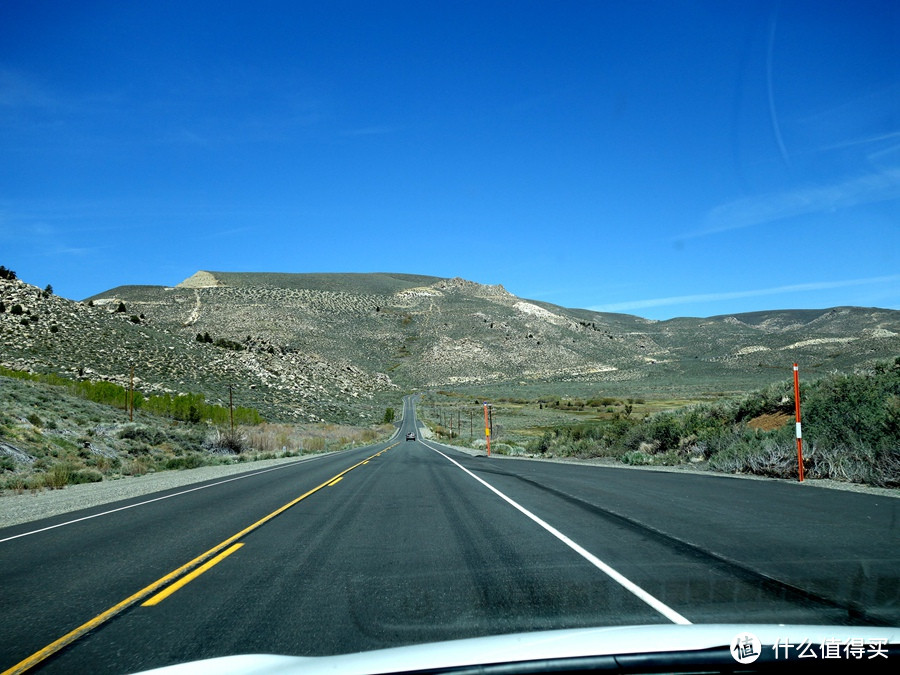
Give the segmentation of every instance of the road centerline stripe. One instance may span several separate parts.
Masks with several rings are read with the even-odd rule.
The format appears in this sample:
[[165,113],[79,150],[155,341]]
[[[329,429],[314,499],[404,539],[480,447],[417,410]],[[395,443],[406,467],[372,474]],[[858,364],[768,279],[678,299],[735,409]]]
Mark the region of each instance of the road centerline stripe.
[[[344,470],[221,542],[178,568],[167,574],[59,638],[7,670],[3,671],[0,675],[17,675],[27,671],[112,618],[198,567],[245,536],[292,507],[363,464],[363,460]],[[366,459],[370,460],[398,445],[398,441]]]
[[608,565],[551,525],[457,462],[439,450],[423,442],[424,445],[446,459],[508,503],[562,542],[631,593],[675,624],[690,625],[690,621],[679,613]]
[[161,591],[142,604],[142,606],[154,606],[181,588],[188,583],[207,571],[243,546],[244,544],[239,542],[219,554],[166,588]]

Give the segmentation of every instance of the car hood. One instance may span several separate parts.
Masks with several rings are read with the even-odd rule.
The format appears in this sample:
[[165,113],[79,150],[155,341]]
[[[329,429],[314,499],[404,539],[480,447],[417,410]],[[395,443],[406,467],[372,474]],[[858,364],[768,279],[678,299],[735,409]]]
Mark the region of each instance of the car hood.
[[900,627],[865,627],[763,624],[672,625],[667,624],[558,630],[483,637],[417,645],[333,656],[307,657],[258,654],[237,655],[184,663],[143,672],[143,675],[179,675],[200,672],[218,675],[249,673],[263,675],[301,673],[305,675],[376,675],[453,669],[487,665],[549,661],[590,657],[660,654],[675,657],[679,655],[718,649],[729,655],[734,636],[751,633],[764,645],[839,642],[843,644],[855,639],[867,642],[877,641],[884,645],[900,645]]

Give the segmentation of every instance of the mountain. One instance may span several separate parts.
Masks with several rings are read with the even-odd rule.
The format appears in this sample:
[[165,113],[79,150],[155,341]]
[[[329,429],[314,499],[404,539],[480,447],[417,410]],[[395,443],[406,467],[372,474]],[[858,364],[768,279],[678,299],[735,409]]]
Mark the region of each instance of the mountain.
[[[851,307],[816,310],[789,310],[658,321],[627,315],[570,309],[514,296],[500,286],[487,286],[464,280],[400,274],[280,274],[201,271],[176,286],[120,286],[78,303],[47,294],[20,281],[0,280],[5,313],[0,314],[0,363],[8,367],[60,371],[72,376],[126,381],[132,364],[143,391],[202,392],[212,401],[221,401],[232,381],[243,405],[256,407],[272,418],[303,420],[372,420],[383,414],[384,406],[409,389],[450,388],[525,396],[547,393],[580,395],[582,391],[660,395],[744,390],[790,376],[791,362],[800,362],[805,376],[863,367],[900,353],[900,311]],[[24,313],[12,315],[13,305],[20,304]]]

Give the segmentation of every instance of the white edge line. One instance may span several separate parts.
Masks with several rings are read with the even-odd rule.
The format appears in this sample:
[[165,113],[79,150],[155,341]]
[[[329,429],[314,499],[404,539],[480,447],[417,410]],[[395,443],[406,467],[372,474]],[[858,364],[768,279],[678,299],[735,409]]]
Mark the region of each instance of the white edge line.
[[445,458],[550,533],[638,598],[674,623],[682,625],[691,625],[692,622],[628,579],[555,528],[476,475],[442,452],[423,441],[423,445]]
[[84,521],[159,501],[238,480],[289,467],[297,464],[328,456],[324,454],[315,456],[301,459],[278,466],[212,483],[156,498],[140,502],[60,523],[50,526],[14,535],[0,540],[1,543]]

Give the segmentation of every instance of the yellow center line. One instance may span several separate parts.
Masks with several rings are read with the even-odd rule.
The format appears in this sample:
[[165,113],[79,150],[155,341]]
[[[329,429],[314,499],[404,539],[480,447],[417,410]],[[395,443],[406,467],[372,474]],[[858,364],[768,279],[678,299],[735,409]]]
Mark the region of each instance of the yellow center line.
[[343,477],[339,477],[327,485],[332,486],[334,486],[335,485],[343,479]]
[[17,675],[25,672],[65,647],[133,605],[158,591],[163,587],[207,561],[235,542],[295,505],[366,462],[400,444],[397,442],[364,460],[353,465],[267,515],[176,569],[157,580],[66,634],[0,674],[1,675]]
[[161,591],[151,598],[143,603],[142,606],[154,606],[211,568],[236,551],[244,545],[243,543],[236,543],[224,551]]

